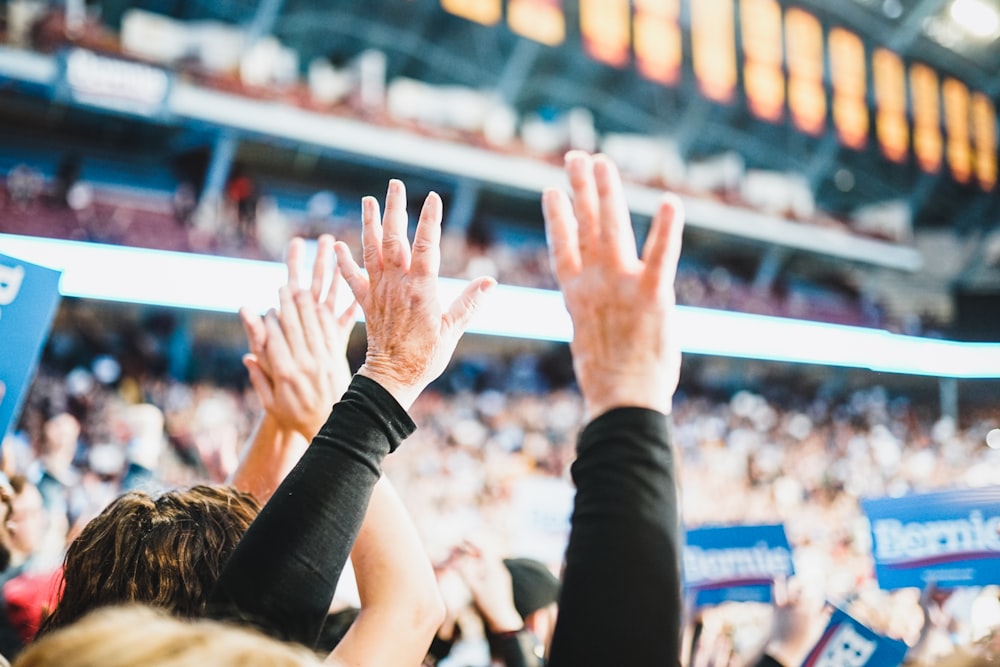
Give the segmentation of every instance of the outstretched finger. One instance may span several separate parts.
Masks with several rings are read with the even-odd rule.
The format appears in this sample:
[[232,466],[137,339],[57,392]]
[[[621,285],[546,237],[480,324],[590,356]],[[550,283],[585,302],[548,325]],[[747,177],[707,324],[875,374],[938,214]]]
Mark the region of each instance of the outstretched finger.
[[386,199],[385,212],[383,218],[382,241],[382,259],[384,267],[391,267],[406,271],[410,268],[410,248],[407,234],[408,220],[406,209],[406,191],[403,182],[397,179],[392,179],[389,183]]
[[423,205],[416,229],[412,251],[411,272],[414,276],[433,278],[437,277],[440,265],[440,250],[442,211],[442,203],[439,195],[433,191],[428,194]]
[[290,240],[286,249],[287,284],[295,289],[299,288],[301,284],[301,265],[304,257],[305,243],[303,239],[299,237],[295,237]]
[[335,242],[334,249],[341,274],[351,290],[357,302],[362,304],[366,303],[370,283],[368,275],[358,265],[355,261],[348,246],[343,242]]
[[279,289],[279,300],[280,310],[277,318],[281,326],[283,336],[292,355],[298,357],[306,353],[307,347],[295,295],[302,290],[293,289],[288,286],[284,286]]
[[242,325],[247,336],[249,349],[252,354],[259,355],[263,352],[264,346],[266,342],[266,331],[263,324],[262,318],[245,307],[241,307],[239,311],[239,315]]
[[594,159],[594,174],[600,210],[600,242],[602,250],[601,258],[617,260],[620,266],[637,259],[636,243],[629,210],[625,198],[620,176],[614,164],[605,155],[596,155]]
[[566,169],[572,191],[573,210],[578,226],[579,251],[584,263],[593,258],[601,252],[600,243],[599,203],[597,190],[594,178],[594,165],[592,157],[583,151],[570,151],[566,156]]
[[334,259],[333,247],[335,242],[334,236],[328,234],[322,234],[318,239],[316,249],[316,255],[314,259],[312,279],[310,290],[314,301],[318,303],[322,298],[324,290],[327,286]]
[[326,338],[317,312],[319,308],[311,293],[300,289],[294,296],[294,300],[297,312],[297,319],[301,327],[301,334],[307,348],[314,358],[320,358],[324,355],[326,348]]
[[486,293],[496,286],[495,278],[487,277],[481,277],[470,282],[450,306],[443,319],[445,327],[451,334],[454,340],[458,339],[463,333]]
[[677,196],[667,193],[662,199],[657,211],[652,220],[648,236],[643,250],[642,259],[646,267],[644,280],[657,290],[662,287],[673,285],[681,250],[684,221],[683,205]]
[[[382,268],[382,244],[383,232],[378,201],[373,197],[367,196],[362,199],[362,217],[363,227],[362,234],[363,260],[369,275],[376,276],[380,275]],[[342,265],[339,253],[337,262]]]
[[292,371],[295,367],[293,354],[286,340],[277,312],[271,309],[264,318],[268,336],[268,342],[266,350],[266,356],[272,377],[283,377]]
[[542,201],[543,214],[551,267],[560,283],[579,272],[581,263],[578,235],[578,225],[568,197],[565,192],[554,188],[548,188],[543,192]]

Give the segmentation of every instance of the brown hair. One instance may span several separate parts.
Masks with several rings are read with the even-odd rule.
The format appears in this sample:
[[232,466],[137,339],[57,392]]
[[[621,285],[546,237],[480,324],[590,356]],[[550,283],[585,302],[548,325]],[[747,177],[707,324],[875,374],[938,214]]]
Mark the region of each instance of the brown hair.
[[60,603],[42,624],[39,635],[72,623],[90,611],[99,607],[138,602],[161,608],[177,616],[194,617],[203,614],[209,593],[217,580],[223,565],[259,511],[259,504],[252,496],[231,488],[199,485],[188,489],[171,491],[155,496],[135,491],[122,495],[88,524],[68,548],[64,561]]
[[115,608],[107,608],[93,612],[71,626],[55,631],[26,648],[14,663],[16,667],[196,667],[207,665],[215,667],[320,667],[320,660],[302,647],[282,643],[251,630],[208,620],[181,620],[168,617],[164,612],[137,605]]

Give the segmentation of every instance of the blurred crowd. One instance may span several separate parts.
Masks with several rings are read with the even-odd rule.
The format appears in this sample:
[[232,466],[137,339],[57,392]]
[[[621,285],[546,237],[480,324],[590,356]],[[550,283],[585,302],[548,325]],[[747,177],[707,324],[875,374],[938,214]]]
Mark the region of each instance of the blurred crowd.
[[[926,625],[919,591],[883,592],[874,581],[868,529],[859,507],[860,498],[994,484],[1000,469],[1000,451],[986,446],[987,433],[1000,426],[996,410],[968,410],[960,423],[940,417],[936,406],[874,388],[833,396],[777,385],[771,391],[724,394],[685,383],[675,401],[675,438],[681,457],[685,519],[690,526],[719,523],[783,523],[793,548],[797,585],[819,599],[836,603],[879,632],[915,643]],[[19,632],[26,633],[38,618],[41,588],[23,583],[57,566],[67,539],[124,489],[184,485],[206,480],[220,482],[235,468],[241,448],[252,428],[259,404],[243,379],[223,384],[207,378],[182,383],[163,372],[148,372],[106,355],[71,369],[49,349],[50,364],[36,378],[17,430],[2,444],[4,470],[16,484],[12,519],[16,543],[4,590]],[[482,357],[461,358],[412,408],[418,431],[384,466],[417,524],[433,563],[446,563],[458,544],[489,544],[493,553],[529,557],[558,572],[568,529],[573,492],[568,471],[582,417],[582,404],[567,369],[541,355],[523,354],[510,359]],[[768,605],[731,603],[702,612],[701,664],[745,664],[767,639]],[[924,644],[925,658],[990,636],[1000,625],[1000,605],[995,588],[962,590],[942,600],[934,615],[934,641]],[[465,626],[463,635],[468,646],[482,640],[482,631]],[[451,665],[476,665],[468,652],[456,651]],[[462,605],[472,604],[468,591],[451,594]],[[357,597],[345,584],[342,600],[351,604]]]

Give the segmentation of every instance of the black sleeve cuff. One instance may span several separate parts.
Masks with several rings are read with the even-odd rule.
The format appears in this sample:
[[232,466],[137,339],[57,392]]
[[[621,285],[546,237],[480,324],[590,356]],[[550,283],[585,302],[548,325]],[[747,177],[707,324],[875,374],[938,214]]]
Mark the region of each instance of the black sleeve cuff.
[[408,414],[389,392],[372,379],[356,374],[353,378],[341,401],[333,406],[330,417],[320,432],[320,436],[330,436],[329,430],[335,421],[334,416],[337,412],[346,410],[360,412],[367,418],[367,422],[378,427],[386,438],[390,452],[395,451],[405,438],[412,434],[416,429],[416,425]]

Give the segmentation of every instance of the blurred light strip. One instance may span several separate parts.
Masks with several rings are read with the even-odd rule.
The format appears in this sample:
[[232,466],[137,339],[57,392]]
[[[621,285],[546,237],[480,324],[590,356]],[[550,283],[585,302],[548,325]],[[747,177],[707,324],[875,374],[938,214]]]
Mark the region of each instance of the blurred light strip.
[[[260,312],[276,305],[276,290],[285,280],[285,269],[281,263],[265,262],[0,234],[0,249],[2,253],[64,271],[60,287],[65,296],[227,312],[236,312],[241,305]],[[966,343],[904,336],[877,330],[680,306],[677,330],[682,349],[689,353],[870,369],[879,372],[962,378],[1000,378],[1000,344]],[[501,285],[487,300],[470,325],[471,333],[555,341],[569,341],[573,329],[559,292]],[[462,290],[464,281],[441,279],[441,297],[448,302]]]

